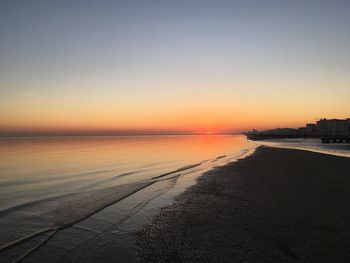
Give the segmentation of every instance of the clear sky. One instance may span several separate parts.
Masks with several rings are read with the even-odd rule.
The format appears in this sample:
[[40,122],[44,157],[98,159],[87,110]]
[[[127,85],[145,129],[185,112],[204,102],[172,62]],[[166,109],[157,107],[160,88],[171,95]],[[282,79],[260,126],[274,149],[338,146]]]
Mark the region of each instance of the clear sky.
[[200,132],[237,131],[254,128],[260,129],[287,126],[296,127],[323,117],[332,118],[350,117],[350,1],[290,0],[195,1],[191,0],[94,1],[6,0],[0,2],[0,133],[47,131],[190,131]]

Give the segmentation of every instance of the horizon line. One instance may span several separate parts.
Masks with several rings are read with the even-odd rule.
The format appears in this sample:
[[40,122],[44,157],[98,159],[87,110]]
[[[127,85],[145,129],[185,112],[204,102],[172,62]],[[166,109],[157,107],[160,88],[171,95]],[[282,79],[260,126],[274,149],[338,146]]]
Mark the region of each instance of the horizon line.
[[59,133],[61,132],[37,133],[10,133],[0,134],[0,138],[9,138],[42,137],[91,137],[98,136],[102,137],[104,136],[108,137],[129,136],[155,136],[178,135],[184,135],[188,136],[195,135],[237,135],[245,133],[242,131],[240,132],[138,132],[140,133],[134,132],[125,132],[121,133],[117,132],[65,132]]

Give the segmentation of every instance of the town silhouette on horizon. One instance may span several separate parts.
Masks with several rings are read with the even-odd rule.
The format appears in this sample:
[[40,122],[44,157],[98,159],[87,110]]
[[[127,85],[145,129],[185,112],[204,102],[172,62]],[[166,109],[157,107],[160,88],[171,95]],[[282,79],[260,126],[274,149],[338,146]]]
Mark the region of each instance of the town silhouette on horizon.
[[253,140],[257,140],[285,138],[321,138],[323,143],[350,143],[350,118],[342,119],[330,119],[322,118],[315,123],[309,123],[302,127],[296,128],[279,128],[260,131],[256,130],[253,130],[246,133],[248,139]]

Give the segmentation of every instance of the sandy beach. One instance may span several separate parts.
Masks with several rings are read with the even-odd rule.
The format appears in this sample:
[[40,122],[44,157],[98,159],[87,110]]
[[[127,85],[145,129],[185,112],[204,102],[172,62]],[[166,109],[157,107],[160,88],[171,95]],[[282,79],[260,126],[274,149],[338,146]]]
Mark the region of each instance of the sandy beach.
[[139,247],[139,261],[144,262],[341,262],[350,262],[350,162],[349,158],[297,150],[263,147],[259,147],[254,154],[246,158],[208,172],[198,179],[198,183],[178,196],[172,205],[162,208],[150,224],[143,227],[137,234],[137,240]]

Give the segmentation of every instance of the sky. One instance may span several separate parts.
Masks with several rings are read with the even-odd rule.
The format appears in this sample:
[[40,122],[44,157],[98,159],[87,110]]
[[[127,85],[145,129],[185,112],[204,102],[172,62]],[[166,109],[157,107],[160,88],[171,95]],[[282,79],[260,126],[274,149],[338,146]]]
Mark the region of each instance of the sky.
[[0,2],[0,134],[32,133],[116,131],[123,132],[221,132],[280,127],[297,127],[321,118],[345,118],[350,116],[350,1],[296,0],[283,0],[201,1],[187,0],[97,1],[5,0]]

